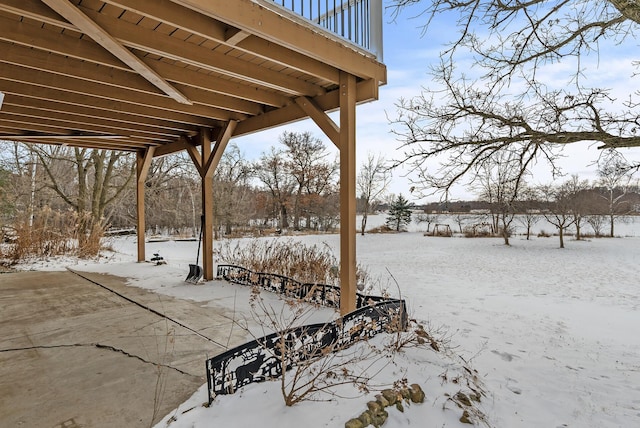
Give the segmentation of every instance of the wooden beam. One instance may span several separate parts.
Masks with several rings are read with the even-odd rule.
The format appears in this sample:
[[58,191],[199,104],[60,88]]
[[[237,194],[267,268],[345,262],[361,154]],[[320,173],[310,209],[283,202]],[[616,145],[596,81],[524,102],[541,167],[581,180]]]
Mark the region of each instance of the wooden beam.
[[41,0],[52,9],[62,16],[100,45],[142,76],[167,95],[182,104],[191,105],[191,101],[184,95],[153,70],[146,65],[143,61],[122,45],[113,37],[70,2],[67,0]]
[[190,157],[198,173],[201,178],[204,176],[203,171],[203,162],[202,155],[197,149],[196,145],[192,139],[181,136],[180,139],[183,145],[184,149],[186,149],[187,153]]
[[225,35],[225,40],[224,40],[226,44],[234,46],[244,40],[252,34],[245,31],[240,30],[236,29],[232,29],[227,31]]
[[174,141],[175,134],[168,131],[158,130],[152,127],[147,127],[137,124],[124,124],[107,120],[100,118],[93,118],[90,120],[86,117],[76,115],[56,110],[47,110],[10,104],[3,105],[2,112],[24,117],[32,121],[38,121],[41,123],[49,121],[55,121],[67,124],[69,128],[76,129],[83,129],[93,132],[93,128],[98,129],[103,132],[107,129],[118,135],[129,136],[135,136],[141,138],[147,138],[157,143]]
[[[105,117],[111,114],[122,115],[123,113],[139,123],[144,123],[146,119],[157,120],[163,120],[180,123],[184,125],[209,126],[218,126],[219,122],[214,119],[186,113],[165,110],[156,108],[152,105],[144,105],[132,104],[112,99],[103,99],[100,103],[96,103],[96,98],[86,94],[76,93],[50,87],[38,86],[14,80],[6,80],[10,83],[1,85],[5,94],[45,100],[60,104],[59,110],[64,111],[62,105],[70,104],[96,110],[96,114],[106,111]],[[5,82],[0,76],[0,83]],[[4,67],[0,67],[0,73]]]
[[279,71],[256,66],[255,64],[195,44],[189,44],[177,38],[118,19],[112,18],[88,9],[83,9],[87,15],[99,24],[109,29],[111,33],[120,43],[131,48],[138,49],[176,60],[208,70],[214,71],[259,85],[294,94],[314,96],[325,92],[322,87],[298,78],[284,74]]
[[276,11],[271,2],[252,0],[173,0],[174,2],[256,35],[262,38],[306,55],[314,59],[323,61],[339,70],[343,70],[361,78],[372,78],[378,83],[386,83],[386,67],[371,56],[364,55],[364,51],[358,52],[355,46],[326,30],[326,37],[318,37],[319,30],[312,26],[303,24],[301,19],[296,20],[283,16],[281,9]]
[[156,0],[152,2],[144,3],[139,0],[106,0],[106,2],[174,26],[190,33],[231,46],[266,60],[275,62],[283,66],[292,68],[330,82],[338,83],[339,71],[323,61],[311,58],[302,54],[296,50],[289,49],[258,37],[253,36],[250,32],[231,27],[227,24],[167,0]]
[[[238,123],[238,127],[235,131],[234,136],[239,136],[248,134],[304,119],[308,117],[307,113],[295,102],[285,107],[267,112],[261,115],[255,116]],[[367,102],[377,99],[378,91],[378,87],[376,83],[372,81],[361,81],[357,83],[356,100],[357,103]],[[337,89],[324,95],[312,98],[318,109],[326,112],[338,109],[340,106],[339,90]]]
[[155,148],[153,147],[149,147],[145,150],[140,150],[137,152],[136,185],[136,206],[137,220],[136,224],[137,230],[137,258],[138,262],[143,262],[146,260],[145,247],[145,231],[146,227],[145,218],[145,183],[152,161]]
[[112,87],[92,81],[82,81],[82,85],[78,85],[78,79],[62,75],[42,72],[29,68],[4,63],[0,70],[0,78],[4,79],[52,89],[62,90],[73,93],[89,95],[89,96],[99,98],[98,104],[102,104],[106,100],[119,101],[146,107],[151,106],[168,111],[179,113],[189,113],[204,117],[213,118],[226,121],[231,119],[238,120],[245,119],[246,115],[223,109],[196,104],[188,105],[178,104],[165,97],[149,93],[145,94],[118,87]]
[[218,134],[212,155],[203,168],[203,176],[213,176],[213,174],[229,141],[233,135],[233,133],[238,122],[230,121],[222,128]]
[[[158,135],[149,135],[144,132],[138,132],[128,129],[119,129],[106,126],[87,121],[76,120],[71,116],[54,112],[47,116],[44,112],[33,111],[23,108],[21,109],[14,106],[5,106],[0,113],[0,121],[10,121],[16,124],[23,124],[26,129],[31,128],[31,124],[46,125],[69,131],[61,133],[72,138],[76,137],[81,138],[89,137],[94,138],[109,139],[125,139],[131,137],[141,140],[148,140],[149,143],[166,143],[174,140],[166,136]],[[107,129],[114,133],[108,134],[103,134]]]
[[[51,115],[55,117],[59,115],[66,116],[71,120],[105,125],[105,129],[128,129],[132,131],[142,131],[163,136],[192,132],[195,128],[189,125],[165,119],[158,119],[141,117],[137,115],[102,109],[95,106],[84,106],[45,99],[38,99],[31,96],[12,95],[9,100],[5,101],[5,105],[18,109],[24,109],[37,116],[44,115]],[[38,93],[37,88],[30,93],[33,95]]]
[[157,148],[155,154],[156,157],[160,157],[169,155],[187,149],[187,146],[190,142],[186,136],[182,135],[176,142],[171,143],[162,145]]
[[339,150],[340,146],[340,128],[313,100],[306,97],[299,97],[295,99],[296,104],[301,107],[304,112],[313,120],[334,144]]
[[[50,53],[17,45],[6,45],[5,55],[0,61],[18,67],[25,67],[42,72],[84,80],[106,86],[111,86],[131,92],[138,92],[142,95],[158,96],[157,89],[140,76],[131,72],[93,64],[89,62]],[[206,83],[207,87],[201,88],[193,84],[187,85],[178,82],[176,86],[196,104],[253,115],[262,113],[262,107],[252,102],[214,89],[210,77],[201,73],[192,72],[188,77],[199,77],[198,82]],[[184,73],[189,70],[179,67],[168,65],[164,68],[180,69],[173,74]]]
[[[202,187],[202,211],[203,217],[202,250],[203,274],[204,280],[210,280],[214,279],[213,266],[213,175],[207,176],[206,174],[201,177]],[[201,157],[203,165],[208,163],[211,156],[211,141],[210,130],[202,128],[198,134],[198,138],[201,148]]]
[[356,119],[355,111],[356,101],[356,82],[354,76],[343,72],[340,79],[340,211],[340,311],[342,316],[356,309],[356,224],[355,220],[356,210]]

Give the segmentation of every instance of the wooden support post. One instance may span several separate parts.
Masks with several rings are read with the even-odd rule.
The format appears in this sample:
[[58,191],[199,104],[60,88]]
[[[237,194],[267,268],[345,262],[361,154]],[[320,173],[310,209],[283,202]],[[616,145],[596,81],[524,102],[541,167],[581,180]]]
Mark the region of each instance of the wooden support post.
[[[237,121],[229,121],[220,129],[217,135],[215,144],[212,148],[211,129],[202,128],[197,135],[198,141],[194,142],[184,136],[181,141],[184,145],[194,164],[201,178],[202,200],[203,230],[202,237],[202,254],[203,276],[204,280],[211,280],[214,278],[213,263],[213,242],[214,238],[213,227],[213,176],[216,168],[227,145],[237,125]],[[199,144],[201,151],[196,151]]]
[[340,285],[341,289],[340,308],[340,314],[344,315],[356,309],[356,224],[355,220],[356,208],[356,120],[355,112],[356,98],[356,81],[354,76],[341,71],[340,78],[340,132],[339,136],[340,160]]
[[148,173],[155,150],[155,147],[149,147],[145,150],[137,151],[136,168],[136,190],[137,240],[137,257],[138,262],[142,262],[146,260],[145,245],[145,230],[146,226],[145,219],[145,184]]
[[[213,175],[206,175],[201,169],[202,209],[203,220],[202,244],[203,279],[210,280],[214,279],[213,266],[213,205]],[[202,128],[199,133],[198,136],[201,147],[201,160],[203,166],[211,156],[211,137],[210,130]]]

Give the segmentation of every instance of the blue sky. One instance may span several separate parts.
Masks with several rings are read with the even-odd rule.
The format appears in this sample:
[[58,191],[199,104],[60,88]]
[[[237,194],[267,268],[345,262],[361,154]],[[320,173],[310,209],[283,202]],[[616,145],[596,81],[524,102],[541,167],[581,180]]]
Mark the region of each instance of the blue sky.
[[[419,94],[422,87],[431,86],[431,80],[428,71],[429,65],[435,62],[443,44],[456,36],[454,22],[443,20],[433,22],[428,34],[422,35],[423,17],[417,16],[420,9],[414,6],[413,10],[405,10],[393,23],[390,10],[385,10],[384,25],[384,62],[387,66],[388,84],[380,88],[380,100],[357,106],[357,157],[358,167],[366,159],[369,153],[382,154],[388,160],[402,158],[402,153],[399,149],[400,144],[392,133],[389,119],[395,117],[395,105],[400,97],[410,98]],[[635,70],[632,65],[637,47],[637,42],[627,42],[623,45],[601,45],[601,55],[593,54],[583,60],[589,68],[589,83],[596,86],[614,89],[614,93],[621,99],[627,97],[629,92],[638,89],[630,77]],[[333,145],[310,119],[233,140],[250,160],[256,159],[271,146],[277,146],[279,136],[285,131],[301,132],[308,131],[323,141],[332,152],[337,153]],[[568,145],[564,148],[564,157],[559,164],[566,175],[577,174],[583,179],[596,180],[594,161],[598,158],[597,144],[585,142]],[[406,170],[395,170],[389,189],[391,193],[409,196],[410,181]],[[558,64],[543,69],[549,82],[558,82],[561,86],[566,80],[566,65]],[[531,184],[551,183],[552,178],[547,166],[541,165],[534,169]],[[462,186],[451,195],[452,199],[469,199],[475,196]],[[640,160],[640,148],[621,150],[628,160]],[[435,201],[439,196],[430,196],[413,202]]]

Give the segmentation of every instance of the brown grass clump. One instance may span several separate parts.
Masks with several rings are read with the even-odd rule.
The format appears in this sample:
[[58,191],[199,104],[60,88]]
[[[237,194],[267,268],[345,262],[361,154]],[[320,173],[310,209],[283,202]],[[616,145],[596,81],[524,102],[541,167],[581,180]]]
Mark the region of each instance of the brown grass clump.
[[384,233],[396,233],[396,231],[392,229],[388,226],[386,224],[367,230],[367,233],[373,234]]
[[[276,274],[282,275],[304,283],[314,283],[335,284],[339,276],[339,262],[331,250],[326,244],[322,246],[315,245],[309,246],[292,239],[281,239],[265,240],[253,239],[255,240],[237,242],[225,241],[216,252],[219,259],[227,263],[241,266],[256,272]],[[356,272],[357,283],[366,283],[368,275],[359,265]]]
[[11,264],[15,264],[29,257],[34,257],[38,258],[65,255],[72,255],[82,257],[89,257],[97,255],[101,247],[100,243],[104,233],[104,226],[92,224],[87,216],[80,216],[73,211],[63,211],[53,210],[47,206],[35,213],[32,223],[27,218],[17,222],[11,228],[10,239],[2,248],[0,256],[5,259]]

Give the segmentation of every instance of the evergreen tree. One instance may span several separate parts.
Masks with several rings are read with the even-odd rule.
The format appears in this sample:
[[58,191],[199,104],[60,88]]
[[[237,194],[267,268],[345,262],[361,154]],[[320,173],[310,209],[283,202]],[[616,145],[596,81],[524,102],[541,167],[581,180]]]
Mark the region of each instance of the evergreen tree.
[[402,227],[411,223],[411,212],[412,204],[400,194],[392,203],[389,208],[389,214],[386,220],[386,225],[390,228],[400,232]]

